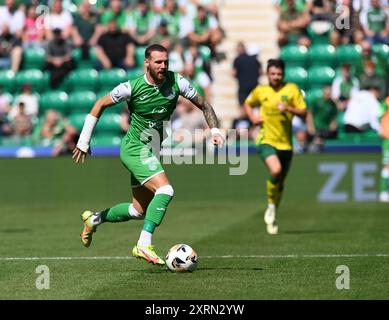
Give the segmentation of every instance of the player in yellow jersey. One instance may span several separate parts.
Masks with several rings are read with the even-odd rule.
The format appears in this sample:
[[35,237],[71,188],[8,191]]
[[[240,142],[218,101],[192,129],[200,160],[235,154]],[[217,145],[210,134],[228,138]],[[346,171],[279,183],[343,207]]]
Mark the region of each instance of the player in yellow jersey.
[[[280,202],[283,190],[284,182],[290,166],[293,154],[292,145],[292,120],[295,115],[304,118],[306,115],[306,104],[302,94],[298,86],[293,83],[284,83],[284,76],[285,66],[283,61],[279,59],[269,59],[267,67],[267,74],[269,85],[258,85],[245,100],[245,109],[248,116],[254,125],[260,125],[260,131],[257,138],[258,152],[266,167],[270,175],[267,181],[267,188],[268,206],[265,212],[264,219],[267,226],[267,232],[270,234],[278,234],[278,226],[276,222],[276,210]],[[259,107],[259,113],[254,112],[255,107]]]

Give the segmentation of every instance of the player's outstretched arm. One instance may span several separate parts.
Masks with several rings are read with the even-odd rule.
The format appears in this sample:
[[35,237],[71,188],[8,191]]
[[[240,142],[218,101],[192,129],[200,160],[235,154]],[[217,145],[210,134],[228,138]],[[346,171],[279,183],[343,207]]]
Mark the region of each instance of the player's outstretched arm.
[[204,117],[208,125],[211,129],[212,136],[212,140],[213,144],[222,147],[224,143],[224,140],[219,129],[218,128],[218,120],[214,110],[212,106],[206,101],[204,97],[203,97],[197,93],[194,97],[190,99],[193,104],[203,111]]
[[74,159],[76,163],[80,162],[84,163],[87,153],[90,153],[90,142],[93,132],[98,120],[105,108],[114,104],[115,104],[111,97],[109,93],[96,101],[90,112],[86,117],[83,128],[80,135],[76,148],[73,151],[73,155],[72,159]]

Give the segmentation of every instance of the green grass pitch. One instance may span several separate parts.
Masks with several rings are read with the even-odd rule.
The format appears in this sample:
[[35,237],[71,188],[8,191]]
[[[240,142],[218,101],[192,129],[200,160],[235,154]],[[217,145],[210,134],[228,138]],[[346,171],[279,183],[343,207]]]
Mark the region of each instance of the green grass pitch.
[[[167,165],[166,170],[175,189],[175,195],[164,221],[155,233],[154,242],[157,252],[164,256],[171,246],[178,243],[187,243],[197,250],[199,257],[198,271],[188,274],[177,274],[130,257],[129,252],[137,240],[141,229],[141,221],[101,225],[89,249],[82,247],[79,237],[81,229],[80,213],[86,209],[99,210],[130,199],[129,176],[118,158],[91,158],[83,165],[75,165],[69,157],[54,159],[0,159],[1,172],[0,197],[0,299],[277,299],[387,299],[389,295],[389,205],[373,202],[317,203],[317,194],[329,176],[318,172],[318,161],[374,161],[379,166],[380,156],[376,154],[349,154],[343,155],[295,156],[287,182],[284,198],[278,214],[280,233],[276,236],[266,235],[263,214],[266,202],[265,189],[266,172],[257,156],[250,156],[248,174],[241,176],[229,176],[228,165]],[[50,290],[36,289],[36,267],[45,264],[50,270]],[[336,267],[346,265],[350,271],[350,289],[338,290],[335,285],[337,277]],[[350,172],[337,188],[352,193],[352,176]]]

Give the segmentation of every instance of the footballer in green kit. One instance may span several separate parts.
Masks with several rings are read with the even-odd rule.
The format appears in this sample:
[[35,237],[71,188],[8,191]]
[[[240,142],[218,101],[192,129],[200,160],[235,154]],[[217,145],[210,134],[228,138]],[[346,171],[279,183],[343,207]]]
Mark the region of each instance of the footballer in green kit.
[[203,111],[205,119],[211,129],[213,144],[220,147],[225,143],[218,127],[218,121],[212,106],[201,96],[185,78],[176,73],[168,71],[168,53],[165,47],[157,44],[153,44],[146,48],[144,64],[147,72],[136,79],[121,83],[108,94],[97,101],[86,118],[77,146],[73,152],[73,157],[76,163],[84,162],[90,148],[90,142],[94,128],[104,109],[122,101],[126,101],[131,115],[130,127],[122,141],[120,151],[120,158],[123,164],[131,173],[132,203],[121,203],[102,211],[94,212],[87,210],[82,213],[83,229],[81,236],[81,241],[85,247],[90,247],[92,236],[99,224],[106,222],[121,222],[133,219],[144,219],[143,227],[138,241],[132,251],[133,256],[144,259],[153,264],[164,265],[165,261],[157,255],[152,244],[152,236],[157,226],[161,224],[168,206],[174,195],[174,190],[161,164],[157,153],[164,137],[164,123],[169,120],[176,106],[179,95],[189,100]]

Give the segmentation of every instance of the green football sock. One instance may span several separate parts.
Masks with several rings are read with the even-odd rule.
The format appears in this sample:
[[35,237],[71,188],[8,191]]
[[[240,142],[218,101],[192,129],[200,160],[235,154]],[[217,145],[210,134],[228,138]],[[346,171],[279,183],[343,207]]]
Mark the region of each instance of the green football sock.
[[160,225],[163,219],[167,209],[167,207],[172,199],[171,195],[161,193],[160,194],[156,194],[150,203],[147,209],[144,223],[143,230],[153,233],[156,227]]
[[122,222],[127,221],[131,219],[131,217],[129,213],[129,209],[130,203],[121,203],[112,207],[99,212],[101,218],[101,222],[112,222],[110,223]]

